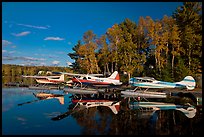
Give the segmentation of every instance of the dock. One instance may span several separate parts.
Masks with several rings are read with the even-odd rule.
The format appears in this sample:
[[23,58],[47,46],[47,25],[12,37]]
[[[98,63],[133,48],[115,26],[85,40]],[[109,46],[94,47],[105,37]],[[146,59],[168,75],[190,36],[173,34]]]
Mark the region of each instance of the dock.
[[4,86],[11,87],[29,87],[29,85],[27,84],[22,83],[18,82],[7,82],[9,83],[5,83]]

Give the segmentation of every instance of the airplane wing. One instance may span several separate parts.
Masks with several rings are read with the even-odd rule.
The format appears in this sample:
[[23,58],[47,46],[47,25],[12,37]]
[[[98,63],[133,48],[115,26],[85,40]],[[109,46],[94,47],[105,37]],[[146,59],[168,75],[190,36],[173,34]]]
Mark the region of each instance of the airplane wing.
[[135,77],[136,79],[141,80],[152,80],[150,81],[155,80],[153,77]]
[[52,72],[52,74],[63,74],[71,76],[86,76],[88,74],[77,74],[73,73],[61,72]]
[[103,74],[89,74],[87,75],[96,76],[103,76]]
[[35,76],[37,75],[31,76],[26,76],[22,75],[22,77],[27,78],[47,78],[47,76]]
[[38,75],[30,76],[22,75],[22,77],[27,78],[59,78],[61,76],[36,76]]
[[85,76],[89,75],[92,76],[103,76],[103,74],[80,74],[74,73],[60,72],[51,72],[54,74],[63,74],[71,76]]

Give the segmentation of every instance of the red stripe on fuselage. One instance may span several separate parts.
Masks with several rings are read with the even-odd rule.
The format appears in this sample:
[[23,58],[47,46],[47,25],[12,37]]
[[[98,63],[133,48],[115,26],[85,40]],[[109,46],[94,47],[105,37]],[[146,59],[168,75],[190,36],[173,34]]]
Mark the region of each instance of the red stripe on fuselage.
[[80,82],[85,84],[90,83],[88,84],[101,85],[109,85],[113,83],[104,82],[101,82],[88,80],[83,80],[85,79],[81,80],[83,79],[72,78],[72,81],[76,83],[80,83]]

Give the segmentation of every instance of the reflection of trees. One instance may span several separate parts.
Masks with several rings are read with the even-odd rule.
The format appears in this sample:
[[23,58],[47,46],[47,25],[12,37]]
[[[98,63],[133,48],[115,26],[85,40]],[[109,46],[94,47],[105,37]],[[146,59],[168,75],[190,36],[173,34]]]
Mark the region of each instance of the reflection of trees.
[[[86,135],[97,135],[95,134],[104,135],[180,135],[197,134],[194,132],[193,124],[200,122],[196,116],[191,119],[187,118],[182,112],[173,110],[159,110],[152,114],[153,111],[147,112],[140,110],[132,110],[125,108],[125,106],[123,103],[123,107],[116,116],[108,107],[94,107],[87,109],[82,110],[76,113],[71,114],[76,120],[78,124],[83,128],[81,134]],[[153,121],[153,115],[155,119]]]
[[111,124],[111,129],[109,133],[110,134],[127,135],[142,135],[149,134],[148,129],[148,119],[144,117],[142,117],[140,111],[138,110],[127,110],[122,112],[122,111],[117,115],[113,118],[113,122]]
[[196,115],[195,117],[191,119],[186,117],[182,112],[173,110],[169,110],[165,111],[159,111],[158,115],[158,119],[155,124],[155,134],[160,135],[192,135],[196,133],[193,133],[193,129],[192,124],[193,124],[192,122],[196,119]]
[[78,124],[82,127],[83,127],[83,134],[95,134],[95,130],[94,132],[95,127],[97,127],[97,125],[94,118],[96,114],[96,107],[93,108],[85,109],[72,114],[73,117],[76,118]]

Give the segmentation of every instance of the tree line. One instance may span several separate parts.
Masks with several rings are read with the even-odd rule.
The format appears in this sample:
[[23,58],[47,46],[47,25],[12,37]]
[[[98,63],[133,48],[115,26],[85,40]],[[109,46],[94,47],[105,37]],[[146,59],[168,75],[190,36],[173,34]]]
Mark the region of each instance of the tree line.
[[15,65],[7,64],[3,64],[2,67],[2,76],[19,77],[17,76],[28,75],[38,75],[39,70],[40,71],[44,72],[40,75],[46,75],[47,70],[48,71],[55,72],[72,72],[72,71],[69,67],[65,67],[49,66],[25,66]]
[[186,75],[190,75],[194,76],[202,72],[201,66],[202,53],[201,49],[202,43],[202,2],[184,2],[182,6],[177,8],[170,17],[164,15],[162,19],[153,20],[150,16],[145,17],[140,17],[138,23],[135,22],[127,18],[119,24],[115,24],[110,28],[107,29],[106,33],[99,37],[98,38],[91,29],[85,32],[82,40],[78,40],[77,44],[73,48],[73,52],[68,54],[74,61],[72,67],[75,72],[86,73],[111,73],[116,70],[124,74],[129,78],[133,76],[151,76],[161,80],[175,81],[182,80]]

